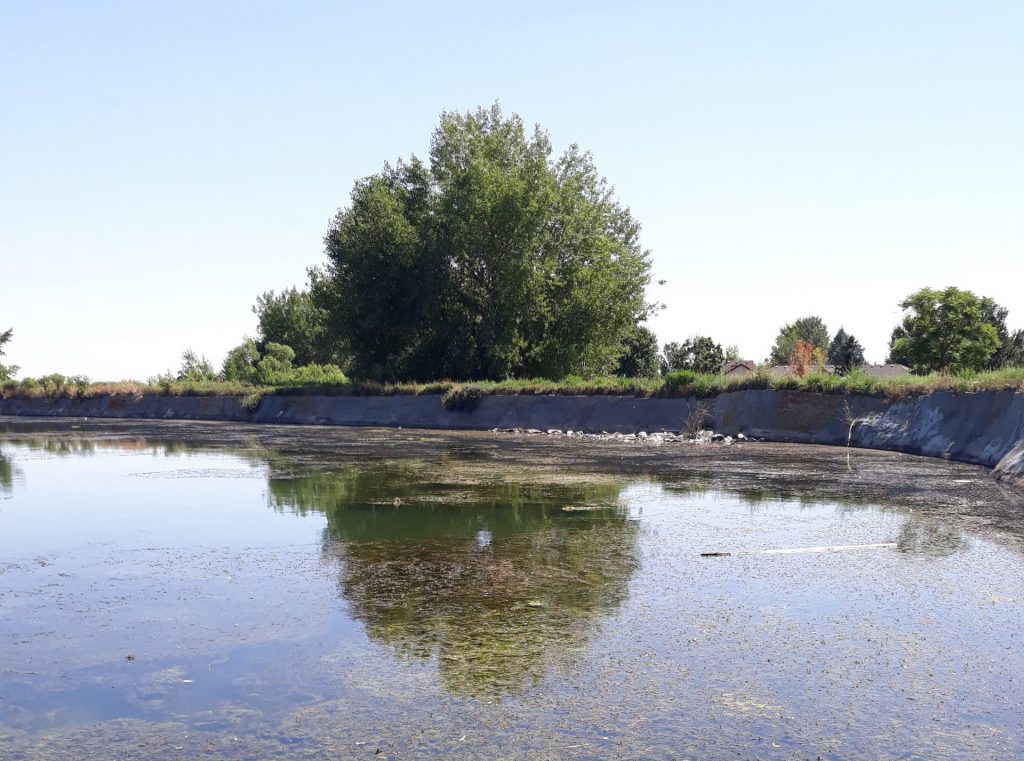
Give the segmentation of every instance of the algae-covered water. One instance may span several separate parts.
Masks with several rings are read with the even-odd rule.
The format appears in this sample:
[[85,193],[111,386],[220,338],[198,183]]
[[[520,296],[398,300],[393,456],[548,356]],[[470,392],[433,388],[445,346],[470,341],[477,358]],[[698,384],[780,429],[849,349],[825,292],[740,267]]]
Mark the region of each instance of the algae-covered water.
[[885,453],[747,443],[716,445],[583,442],[540,437],[206,424],[57,422],[0,420],[0,758],[392,758],[824,758],[1011,758],[1024,756],[1024,508],[978,468]]

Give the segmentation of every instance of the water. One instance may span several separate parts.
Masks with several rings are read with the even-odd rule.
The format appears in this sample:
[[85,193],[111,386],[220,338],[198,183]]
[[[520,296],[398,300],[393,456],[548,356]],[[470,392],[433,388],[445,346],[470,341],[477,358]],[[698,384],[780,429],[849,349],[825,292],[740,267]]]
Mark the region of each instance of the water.
[[[609,445],[495,435],[167,424],[28,423],[0,421],[0,758],[622,758],[1004,758],[1024,756],[1024,565],[1020,509],[977,468],[880,453],[753,444],[729,447]],[[881,544],[893,546],[766,556],[759,549]],[[707,551],[753,553],[702,558]]]

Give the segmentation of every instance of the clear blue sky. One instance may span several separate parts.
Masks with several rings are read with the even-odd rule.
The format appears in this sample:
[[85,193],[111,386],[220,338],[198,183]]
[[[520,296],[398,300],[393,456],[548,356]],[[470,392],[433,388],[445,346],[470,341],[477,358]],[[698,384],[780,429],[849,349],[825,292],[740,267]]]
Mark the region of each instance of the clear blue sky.
[[653,251],[654,278],[669,281],[650,293],[669,307],[651,323],[663,342],[703,332],[755,359],[765,358],[780,323],[808,314],[821,314],[833,332],[841,325],[861,339],[871,360],[882,361],[901,298],[922,286],[958,285],[992,297],[1010,309],[1010,327],[1024,327],[1024,2],[896,2],[508,3],[487,7],[481,3],[6,2],[0,8],[0,324],[16,329],[6,360],[22,365],[22,375],[59,371],[102,379],[143,378],[177,364],[188,346],[216,361],[256,325],[249,306],[266,289],[304,284],[306,267],[322,260],[322,234],[356,179],[379,170],[385,160],[425,151],[439,112],[500,103],[548,130],[558,149],[574,141],[586,148],[643,225],[643,244]]

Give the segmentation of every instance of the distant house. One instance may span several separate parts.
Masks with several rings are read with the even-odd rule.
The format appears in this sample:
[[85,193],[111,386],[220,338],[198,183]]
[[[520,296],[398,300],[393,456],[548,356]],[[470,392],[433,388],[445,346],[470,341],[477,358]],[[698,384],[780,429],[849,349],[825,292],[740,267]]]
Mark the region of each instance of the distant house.
[[910,369],[904,365],[898,364],[868,364],[860,368],[865,376],[875,378],[887,378],[903,376],[910,374]]
[[720,374],[727,376],[742,377],[753,376],[756,372],[756,363],[748,360],[739,360],[735,361],[724,361]]

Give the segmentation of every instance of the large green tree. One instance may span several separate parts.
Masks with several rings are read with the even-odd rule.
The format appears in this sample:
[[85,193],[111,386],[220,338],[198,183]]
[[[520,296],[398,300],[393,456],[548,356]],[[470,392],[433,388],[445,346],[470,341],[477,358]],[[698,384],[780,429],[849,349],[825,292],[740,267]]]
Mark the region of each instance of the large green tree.
[[833,365],[838,374],[843,375],[865,364],[863,348],[859,342],[853,335],[849,334],[841,327],[828,346],[827,359],[828,363]]
[[638,325],[627,334],[623,342],[624,351],[619,360],[615,374],[624,377],[657,377],[661,371],[661,360],[658,353],[657,336],[646,326]]
[[798,341],[804,341],[811,345],[813,349],[827,350],[830,343],[828,330],[823,320],[817,316],[808,316],[796,320],[792,323],[784,325],[781,329],[771,350],[770,362],[775,365],[782,365],[787,364],[796,347]]
[[327,263],[310,271],[314,302],[327,312],[329,329],[351,352],[353,375],[372,378],[493,378],[536,375],[558,378],[571,373],[587,375],[615,370],[626,337],[651,309],[643,297],[650,270],[649,254],[639,244],[639,226],[594,167],[590,156],[573,146],[555,160],[547,134],[536,128],[529,134],[518,116],[505,117],[497,105],[471,113],[444,113],[432,137],[429,165],[413,157],[355,184],[349,206],[338,212],[325,237]]
[[[0,362],[0,381],[4,381],[9,380],[15,376],[18,371],[18,366],[12,365],[5,365]],[[13,329],[9,329],[0,333],[0,356],[5,356],[4,346],[10,341],[13,335]]]
[[940,291],[924,287],[899,304],[906,311],[902,322],[894,331],[889,357],[905,360],[915,373],[975,371],[984,369],[1000,346],[999,332],[987,319],[991,316],[987,311],[986,299],[980,298],[971,292],[952,287]]

